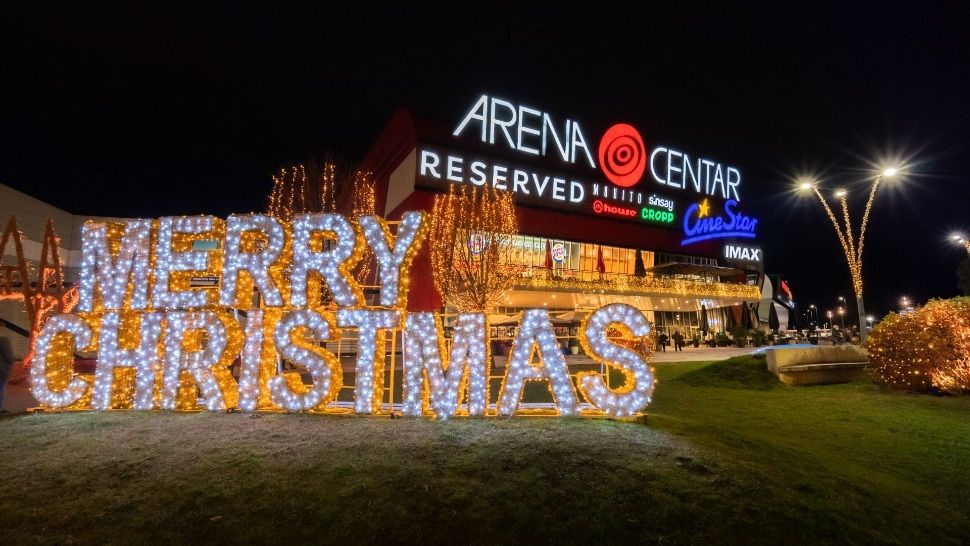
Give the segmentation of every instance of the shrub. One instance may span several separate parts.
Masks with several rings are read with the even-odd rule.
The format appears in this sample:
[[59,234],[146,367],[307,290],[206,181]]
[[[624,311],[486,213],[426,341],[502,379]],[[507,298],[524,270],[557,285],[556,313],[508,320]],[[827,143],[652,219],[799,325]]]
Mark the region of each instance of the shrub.
[[891,388],[915,392],[942,392],[954,394],[970,394],[970,298],[958,298],[949,300],[932,300],[922,307],[906,315],[891,313],[874,328],[867,341],[870,358],[870,363],[876,382]]
[[749,333],[747,329],[746,329],[741,326],[737,326],[732,333],[736,347],[744,347],[747,345],[747,341]]

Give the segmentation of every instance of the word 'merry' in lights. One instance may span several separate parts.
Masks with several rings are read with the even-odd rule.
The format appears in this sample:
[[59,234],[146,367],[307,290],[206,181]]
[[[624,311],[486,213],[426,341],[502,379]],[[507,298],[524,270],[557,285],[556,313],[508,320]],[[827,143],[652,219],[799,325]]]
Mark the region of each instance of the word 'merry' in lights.
[[[580,342],[595,361],[624,374],[623,386],[610,389],[597,372],[582,373],[573,381],[545,310],[525,310],[495,407],[489,407],[490,356],[487,319],[484,313],[459,314],[448,350],[440,315],[406,311],[409,266],[427,234],[423,212],[406,212],[393,235],[387,221],[375,216],[363,216],[354,222],[337,213],[300,214],[287,221],[266,214],[232,215],[226,220],[205,216],[86,223],[83,230],[79,313],[58,315],[49,320],[39,335],[31,379],[33,395],[47,408],[163,410],[329,411],[343,386],[341,362],[324,344],[341,338],[342,330],[357,330],[353,412],[361,415],[383,412],[385,359],[388,336],[401,331],[404,345],[403,413],[410,416],[516,415],[527,381],[545,381],[548,385],[559,415],[594,413],[623,416],[636,414],[648,405],[654,384],[643,342],[651,330],[642,312],[625,304],[611,304],[589,315],[579,331]],[[380,288],[375,305],[368,306],[352,271],[367,246],[375,257]],[[93,377],[73,373],[74,352],[96,352],[99,360]],[[222,276],[218,290],[193,289],[191,279],[197,276]],[[279,371],[279,358],[301,365],[309,374],[310,385],[297,373]],[[217,242],[211,251],[200,250],[198,241]],[[229,370],[238,361],[238,382]],[[321,296],[324,286],[332,296],[332,302]]]

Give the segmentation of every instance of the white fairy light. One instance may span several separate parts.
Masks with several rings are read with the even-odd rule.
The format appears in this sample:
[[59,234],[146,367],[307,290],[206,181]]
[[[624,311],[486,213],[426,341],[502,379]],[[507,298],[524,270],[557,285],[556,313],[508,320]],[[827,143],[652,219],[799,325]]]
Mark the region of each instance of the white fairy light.
[[[283,299],[269,272],[269,268],[279,257],[284,247],[285,237],[283,228],[278,220],[272,216],[261,214],[230,215],[227,221],[223,259],[222,282],[220,292],[220,304],[224,306],[233,306],[236,302],[237,283],[240,271],[244,270],[249,273],[265,304],[274,307],[283,306]],[[241,247],[243,232],[257,231],[266,237],[267,243],[264,248],[256,252],[244,252]]]
[[[320,273],[334,297],[337,304],[342,307],[354,307],[362,305],[363,295],[353,278],[349,273],[349,269],[360,259],[363,243],[362,239],[349,221],[341,215],[332,213],[323,214],[305,214],[295,216],[292,223],[292,242],[293,254],[290,275],[291,291],[290,302],[293,307],[307,307],[307,287],[309,272],[315,271]],[[312,247],[313,234],[320,232],[331,235],[336,238],[330,250],[315,251]]]
[[431,312],[408,313],[406,320],[404,366],[404,398],[403,411],[404,415],[417,416],[422,415],[424,375],[428,378],[430,405],[436,416],[443,419],[457,414],[464,385],[467,385],[468,399],[468,415],[479,416],[484,414],[488,398],[488,375],[485,315],[480,313],[458,315],[449,361],[442,363],[443,337],[440,323]]
[[193,217],[166,217],[159,219],[157,233],[154,288],[153,294],[154,306],[159,309],[186,309],[206,306],[208,298],[206,292],[201,290],[193,290],[171,291],[170,286],[170,273],[192,271],[206,272],[209,266],[209,252],[202,250],[192,250],[176,251],[172,249],[174,234],[202,234],[213,230],[218,220],[210,216],[195,216]]
[[95,297],[95,287],[99,287],[103,306],[107,309],[120,309],[123,305],[129,286],[131,286],[130,309],[144,309],[148,303],[148,280],[150,271],[150,244],[152,220],[129,220],[124,223],[124,231],[117,256],[113,258],[110,248],[108,223],[89,221],[82,226],[82,255],[80,276],[78,312],[89,312],[94,309]]
[[368,414],[380,411],[383,394],[385,359],[385,330],[400,328],[401,318],[400,310],[342,309],[337,311],[337,323],[342,328],[352,327],[358,329],[358,339],[357,358],[355,370],[355,412],[362,414]]
[[[574,386],[569,376],[562,350],[557,342],[546,309],[529,309],[524,312],[520,326],[516,335],[508,362],[506,375],[499,398],[499,414],[504,416],[513,415],[518,407],[526,380],[547,380],[556,403],[560,415],[569,416],[579,414],[579,406]],[[532,366],[531,359],[537,344],[541,366]]]
[[648,363],[634,351],[611,342],[606,335],[611,325],[618,324],[629,328],[633,336],[638,338],[649,335],[650,327],[646,318],[640,310],[629,305],[617,303],[604,306],[588,316],[580,328],[580,341],[585,351],[593,360],[622,370],[627,378],[624,385],[617,391],[608,389],[599,373],[593,372],[586,372],[579,374],[580,389],[591,403],[608,414],[614,416],[625,416],[634,415],[650,403],[653,390],[653,377]]
[[135,368],[135,392],[133,408],[137,410],[150,410],[154,408],[154,390],[157,372],[161,370],[161,364],[159,356],[159,340],[161,335],[162,313],[141,313],[136,316],[140,322],[138,329],[139,335],[137,348],[131,349],[120,349],[118,339],[122,316],[118,311],[110,311],[103,315],[100,329],[98,359],[95,377],[95,385],[91,407],[96,410],[110,410],[114,385],[114,372],[116,368],[131,367]]
[[359,220],[365,239],[374,253],[378,264],[380,284],[380,305],[387,307],[403,307],[407,294],[407,270],[423,239],[425,232],[423,228],[423,211],[409,211],[404,214],[398,226],[396,237],[392,236],[385,220],[377,216],[363,216]]
[[[216,365],[231,363],[231,358],[227,359],[225,354],[230,345],[228,335],[241,336],[238,324],[233,320],[222,321],[215,312],[206,310],[189,312],[178,311],[166,313],[166,323],[164,369],[161,393],[161,408],[171,410],[176,409],[176,401],[181,370],[187,370],[201,391],[207,410],[223,410],[233,404],[227,404],[226,396],[229,392],[224,392],[220,382],[228,385],[234,382],[226,369],[217,370]],[[205,335],[204,345],[197,351],[189,351],[182,349],[187,332],[201,330]],[[229,332],[226,325],[234,325],[236,331]]]
[[[76,315],[63,314],[54,316],[47,321],[37,338],[36,351],[30,372],[31,380],[31,393],[41,404],[53,408],[64,408],[76,402],[88,391],[89,384],[78,377],[71,377],[66,387],[59,391],[51,390],[48,383],[48,375],[49,357],[55,356],[58,365],[66,365],[62,360],[70,360],[71,369],[59,372],[68,376],[73,375],[73,358],[74,348],[80,349],[90,347],[92,340],[92,329],[85,320]],[[52,355],[53,343],[56,337],[63,332],[73,337],[73,343],[66,347],[60,347],[57,355]]]
[[311,335],[306,337],[308,342],[317,343],[330,340],[335,330],[332,315],[319,313],[311,310],[296,310],[288,312],[276,326],[274,337],[279,354],[283,357],[303,365],[310,373],[313,383],[308,392],[298,393],[293,391],[282,376],[275,376],[268,381],[273,402],[289,411],[304,411],[313,409],[323,405],[336,397],[342,385],[342,371],[340,363],[332,353],[318,347],[312,349],[298,346],[291,337],[301,329],[307,330]]
[[263,360],[263,343],[264,311],[260,309],[253,309],[248,311],[246,316],[245,339],[244,347],[241,356],[239,380],[239,409],[248,412],[256,411],[258,404],[260,384],[259,376]]

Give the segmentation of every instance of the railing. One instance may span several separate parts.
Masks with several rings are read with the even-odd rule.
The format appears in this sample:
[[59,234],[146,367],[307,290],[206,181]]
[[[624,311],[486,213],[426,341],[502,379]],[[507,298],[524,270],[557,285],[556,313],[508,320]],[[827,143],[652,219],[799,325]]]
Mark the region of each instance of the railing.
[[563,269],[550,269],[539,267],[525,267],[516,285],[521,288],[549,289],[568,291],[605,291],[616,294],[634,294],[651,293],[676,296],[715,297],[754,299],[760,297],[760,290],[753,285],[720,282],[701,277],[659,277],[651,275],[639,276],[615,273],[603,273]]

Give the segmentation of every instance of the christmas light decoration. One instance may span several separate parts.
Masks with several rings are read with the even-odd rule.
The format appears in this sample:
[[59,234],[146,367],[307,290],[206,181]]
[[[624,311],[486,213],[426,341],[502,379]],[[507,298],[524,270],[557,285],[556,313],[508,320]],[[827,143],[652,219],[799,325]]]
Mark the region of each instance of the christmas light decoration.
[[358,334],[357,359],[355,369],[355,412],[361,414],[380,412],[383,395],[385,362],[386,330],[401,328],[401,314],[398,310],[342,309],[337,311],[337,324],[342,328],[357,328]]
[[270,395],[269,380],[276,375],[277,365],[277,351],[274,341],[274,330],[281,317],[281,311],[277,309],[254,309],[247,312],[245,332],[245,341],[241,357],[239,383],[239,408],[243,411],[251,412],[263,409],[271,409],[275,408]]
[[[210,269],[210,254],[216,251],[191,250],[192,241],[206,238],[220,240],[224,221],[210,216],[196,216],[194,217],[167,217],[159,219],[158,224],[155,260],[153,302],[156,309],[187,309],[204,307],[214,302],[215,292],[187,289],[192,274],[206,276],[216,273]],[[215,258],[214,262],[218,264],[219,260]]]
[[[431,313],[409,313],[406,320],[404,367],[404,395],[403,414],[413,416],[420,416],[423,410],[424,392],[428,392],[429,404],[435,415],[442,419],[457,415],[463,392],[467,390],[468,415],[477,416],[484,415],[488,399],[488,381],[489,373],[486,336],[487,327],[484,313],[458,315],[449,359],[443,362],[444,342],[440,321]],[[424,389],[426,382],[429,390]]]
[[621,371],[625,380],[619,389],[610,389],[606,385],[600,372],[583,372],[578,375],[578,383],[581,391],[589,401],[609,415],[620,417],[634,415],[649,404],[653,390],[653,377],[645,355],[611,342],[607,334],[611,326],[619,325],[629,330],[634,338],[644,338],[650,334],[650,327],[645,316],[637,308],[624,304],[610,304],[595,311],[582,322],[579,332],[579,339],[585,353],[597,362]]
[[[451,185],[448,193],[436,196],[430,217],[428,239],[430,248],[434,285],[450,304],[465,312],[488,312],[507,297],[519,275],[519,267],[515,264],[513,241],[519,230],[511,192],[497,190],[491,184],[480,188],[468,185]],[[469,245],[472,236],[481,237],[482,245]]]
[[543,275],[517,278],[514,283],[515,287],[560,291],[596,291],[601,290],[614,294],[623,294],[636,295],[648,293],[674,297],[744,299],[756,299],[760,297],[760,288],[753,285],[697,281],[667,277],[621,277],[613,279],[585,279],[547,275]]
[[[285,241],[284,229],[276,218],[266,215],[254,214],[245,216],[237,215],[230,215],[227,221],[220,299],[220,304],[226,306],[236,305],[246,306],[245,299],[251,295],[250,291],[243,292],[241,301],[237,299],[237,281],[241,271],[246,271],[251,277],[266,306],[283,306],[283,300],[279,290],[270,275],[269,267],[281,256]],[[257,251],[244,251],[240,248],[244,232],[256,232],[267,239],[263,248]]]
[[76,315],[63,314],[52,317],[48,320],[38,337],[34,364],[30,371],[32,395],[43,405],[54,408],[64,408],[78,401],[89,390],[89,383],[73,375],[74,350],[91,350],[93,341],[92,328],[84,319]]
[[[573,384],[569,376],[562,350],[556,340],[547,311],[543,309],[530,309],[523,313],[522,322],[516,335],[507,365],[506,375],[499,395],[498,408],[499,414],[505,416],[513,415],[518,407],[526,381],[531,380],[547,380],[560,415],[570,416],[579,414],[579,405]],[[532,364],[532,356],[535,352],[538,345],[539,367]]]
[[915,392],[942,392],[952,394],[970,394],[970,302],[960,299],[947,300],[931,300],[925,305],[903,315],[891,313],[881,320],[873,330],[866,344],[869,354],[869,366],[876,382],[890,388]]
[[[42,238],[40,257],[36,267],[29,267],[23,248],[23,235],[17,227],[16,216],[11,216],[3,233],[0,237],[0,256],[15,255],[17,265],[0,265],[0,301],[22,301],[29,323],[28,349],[23,359],[23,368],[30,368],[36,348],[36,340],[45,321],[54,314],[70,312],[78,302],[78,287],[64,282],[64,276],[59,251],[60,240],[54,232],[53,220],[48,218]],[[7,243],[13,243],[13,252],[8,252]],[[31,269],[36,273],[35,281],[31,281]]]
[[[295,307],[307,306],[307,283],[311,272],[319,273],[330,290],[337,304],[342,307],[355,307],[363,305],[363,293],[349,272],[361,256],[364,241],[362,236],[347,219],[340,214],[305,214],[295,216],[292,225],[292,239],[293,255],[290,276],[291,289],[290,304]],[[336,238],[327,240],[332,243],[330,250],[315,249],[313,244],[315,234]],[[317,239],[321,247],[324,241]]]
[[859,330],[862,341],[865,342],[868,334],[864,322],[865,312],[863,298],[862,258],[866,232],[870,214],[878,188],[885,177],[892,177],[898,174],[897,168],[888,168],[874,178],[865,207],[859,230],[858,242],[855,240],[847,202],[847,190],[838,190],[835,194],[840,203],[844,225],[842,226],[815,182],[804,182],[800,187],[804,190],[812,190],[818,199],[832,224],[847,261],[857,304],[859,323]]
[[177,394],[182,370],[187,372],[201,392],[206,408],[214,411],[236,406],[238,394],[235,381],[227,368],[239,353],[242,345],[242,332],[237,322],[225,313],[205,310],[201,311],[183,311],[167,312],[166,319],[164,369],[161,393],[161,409],[176,409]]
[[[109,227],[109,223],[89,221],[82,226],[82,256],[80,276],[80,288],[78,310],[82,312],[94,311],[96,287],[100,292],[101,303],[105,309],[121,309],[127,295],[131,300],[129,309],[145,309],[149,302],[148,289],[150,244],[152,224],[151,220],[129,220],[121,224],[115,224]],[[118,246],[117,252],[112,252],[112,246]],[[116,239],[120,230],[121,234],[120,242]]]
[[[404,414],[432,413],[441,420],[459,415],[481,416],[489,413],[490,354],[486,313],[462,313],[455,318],[450,347],[447,351],[440,317],[431,313],[405,313],[409,266],[425,234],[423,214],[408,211],[393,232],[387,221],[366,215],[356,225],[337,213],[296,214],[290,222],[266,215],[232,215],[227,222],[207,216],[87,224],[84,228],[82,282],[87,311],[78,315],[58,315],[37,331],[38,363],[31,371],[31,389],[44,407],[77,409],[192,410],[224,410],[236,407],[244,411],[344,411],[330,406],[344,383],[340,361],[321,344],[339,339],[342,330],[357,330],[353,410],[360,414],[384,413],[384,379],[389,336],[402,329],[404,368]],[[580,392],[600,411],[617,416],[636,414],[648,403],[654,386],[648,365],[650,330],[642,314],[630,306],[612,305],[590,315],[579,334],[588,354],[604,365],[621,371],[626,379],[619,388],[607,388],[598,374],[578,374]],[[495,410],[500,416],[517,414],[526,381],[546,381],[560,415],[580,415],[579,399],[545,309],[524,310]],[[380,297],[368,308],[351,272],[364,247],[372,249],[379,271]],[[505,232],[478,230],[474,249],[467,234],[449,240],[479,257],[499,243]],[[499,287],[489,281],[458,296],[464,305],[487,305]],[[98,352],[96,374],[74,374],[74,351]],[[480,211],[487,201],[491,216],[504,208],[501,196],[467,198],[475,207],[449,210]],[[221,289],[192,289],[194,276],[221,276]],[[300,371],[280,372],[280,357],[308,372],[312,381],[306,385]],[[479,268],[501,261],[449,262]],[[239,384],[228,369],[239,358]],[[334,313],[322,311],[331,303],[342,307]],[[328,304],[322,286],[332,291],[333,301]],[[249,297],[256,288],[262,296],[260,302]]]
[[[120,368],[135,368],[135,393],[133,407],[138,410],[152,410],[155,405],[154,393],[156,382],[162,368],[159,352],[159,343],[162,327],[162,313],[140,313],[109,311],[102,316],[98,342],[99,347],[92,407],[97,410],[107,410],[111,408],[116,375],[115,371]],[[130,348],[118,340],[124,339],[135,346]]]
[[423,221],[425,216],[419,211],[411,211],[404,214],[398,227],[396,237],[392,237],[387,224],[382,218],[375,216],[364,216],[359,219],[365,239],[377,260],[380,278],[380,305],[388,307],[402,307],[406,306],[407,285],[401,282],[407,277],[401,273],[408,269],[426,233]]
[[342,385],[342,371],[340,363],[333,354],[319,347],[295,342],[294,334],[316,343],[332,340],[336,334],[333,315],[326,313],[320,313],[309,310],[298,310],[287,313],[276,327],[274,336],[277,349],[284,358],[300,363],[308,369],[312,379],[312,387],[306,392],[294,392],[283,377],[277,376],[268,380],[273,402],[289,411],[305,411],[320,407],[336,398]]

